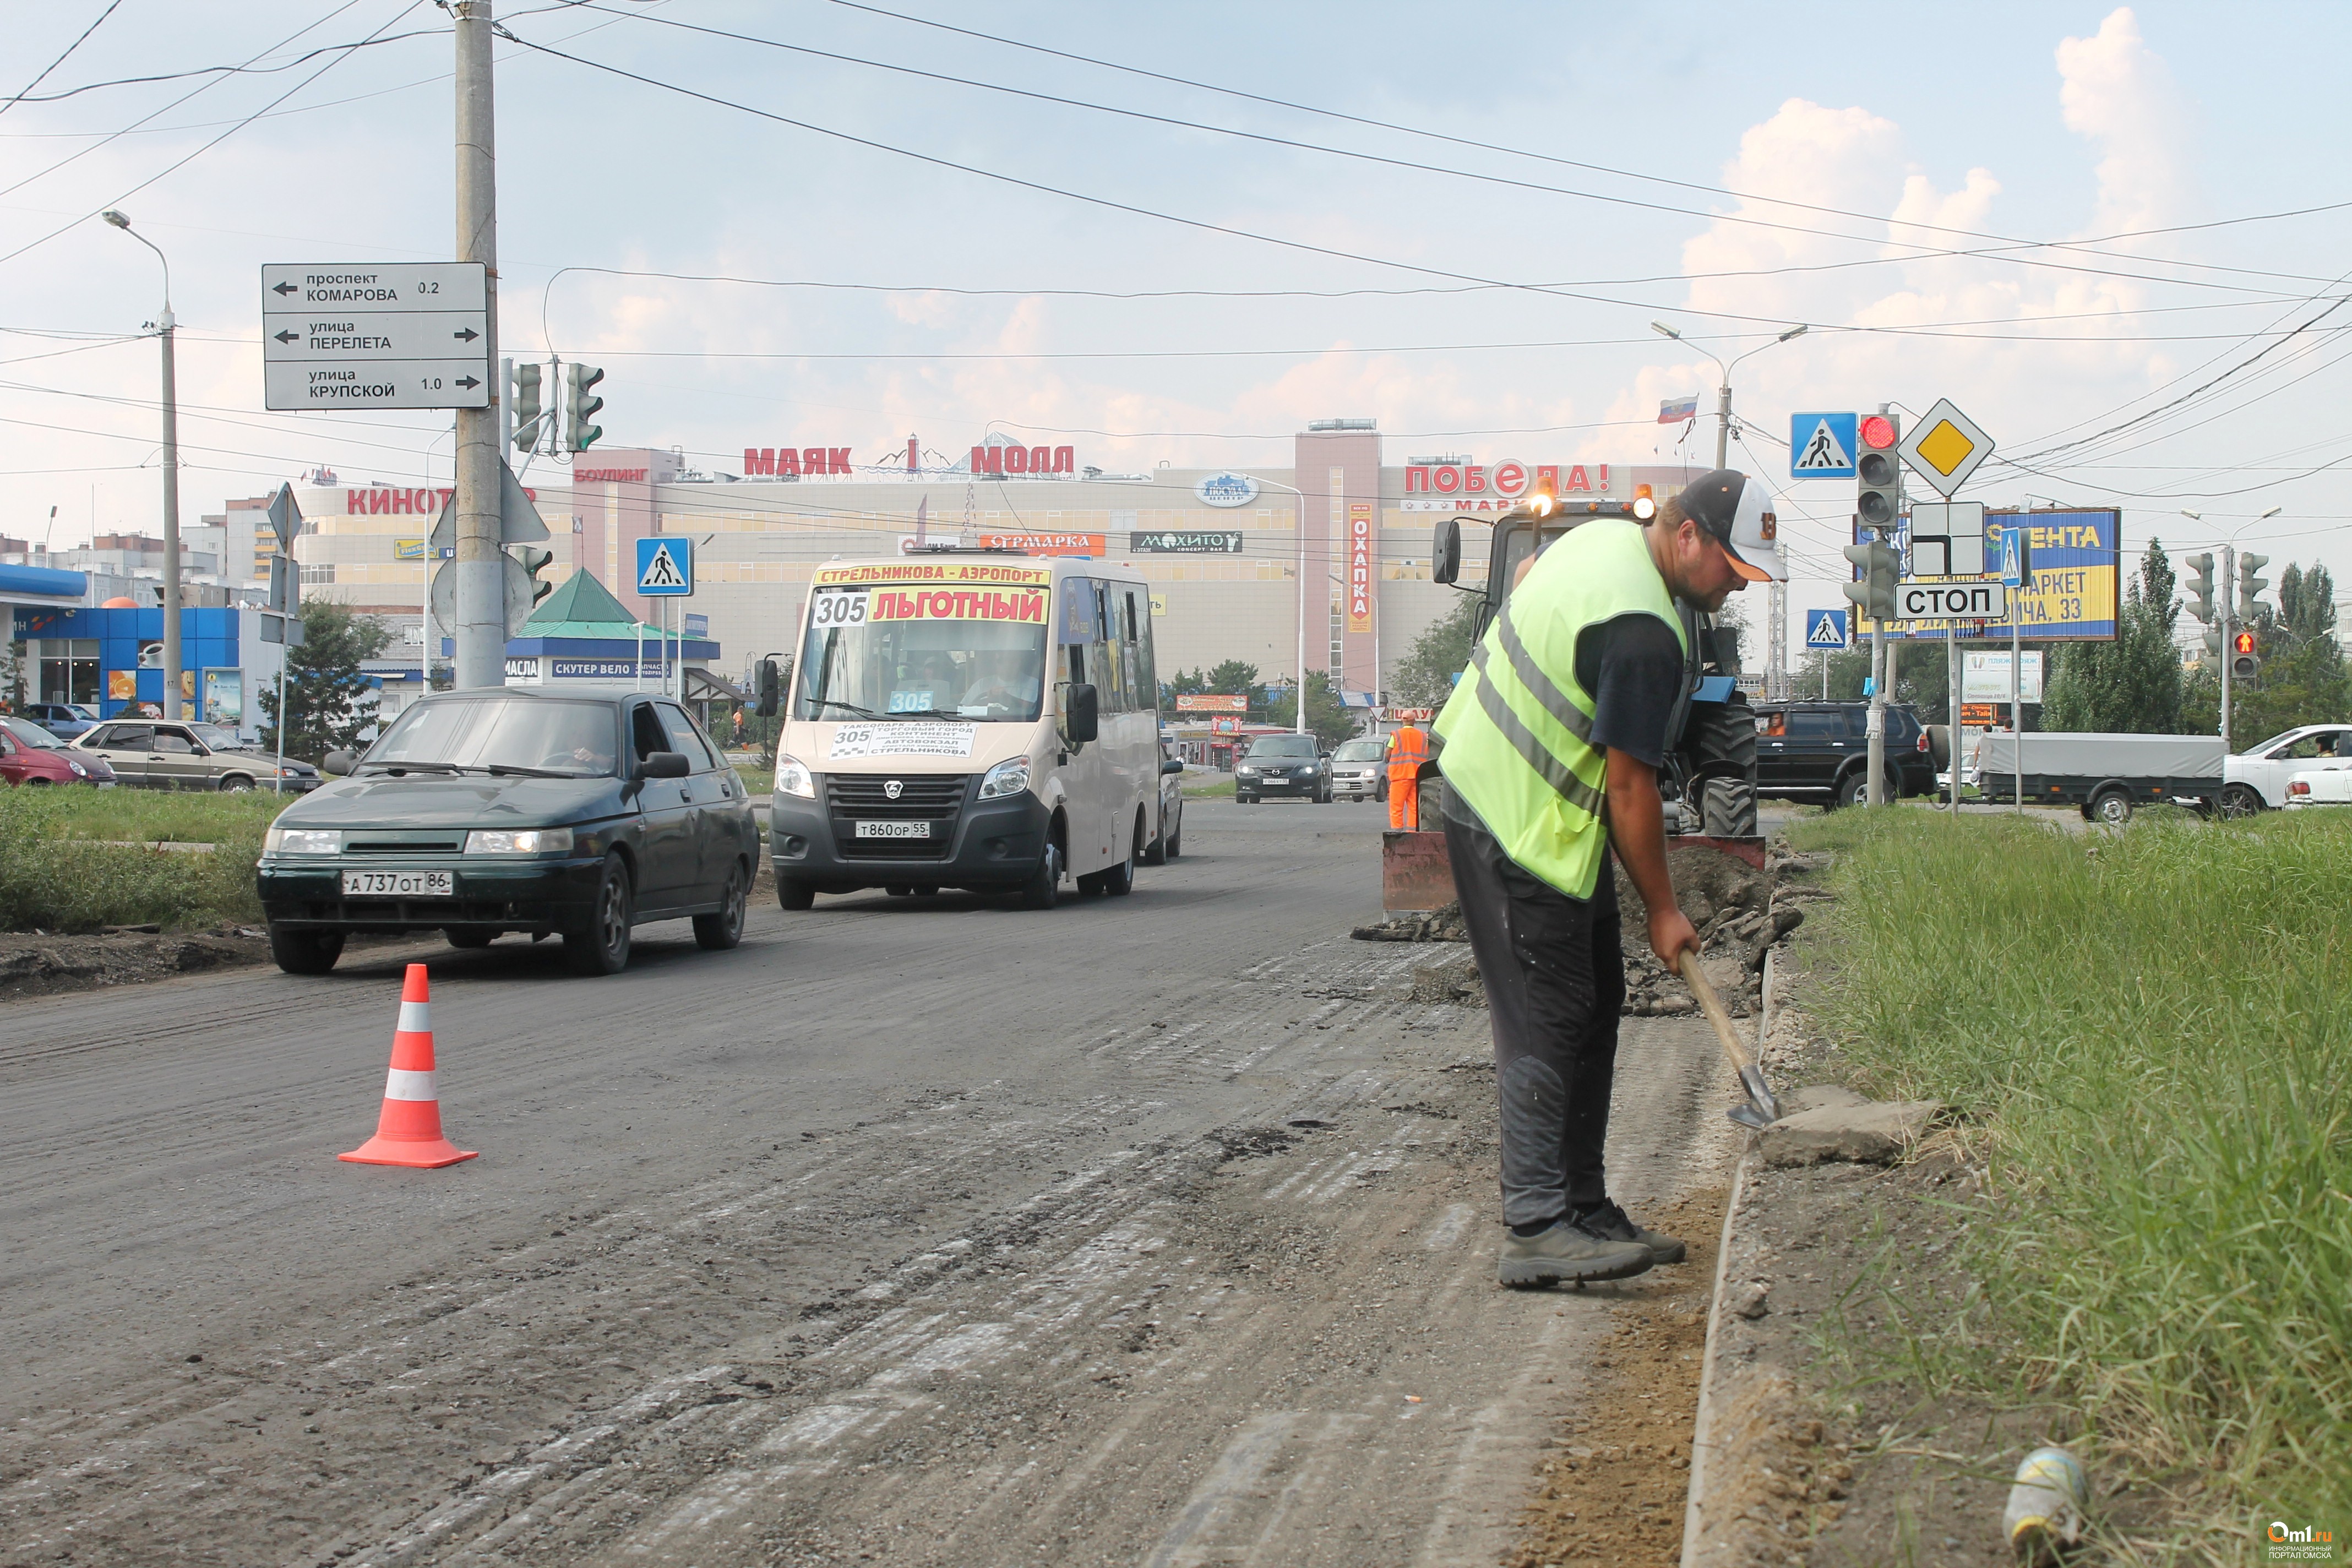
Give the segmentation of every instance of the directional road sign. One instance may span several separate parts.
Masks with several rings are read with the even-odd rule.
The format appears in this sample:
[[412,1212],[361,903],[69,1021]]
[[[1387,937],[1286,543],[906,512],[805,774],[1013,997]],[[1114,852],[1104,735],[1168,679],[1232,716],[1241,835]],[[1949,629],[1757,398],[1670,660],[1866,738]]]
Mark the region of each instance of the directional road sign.
[[1843,648],[1849,646],[1848,612],[1843,609],[1811,609],[1808,613],[1805,646],[1809,648]]
[[1913,502],[1908,531],[1914,576],[1920,577],[1976,576],[1984,573],[1984,505],[1980,502]]
[[662,535],[636,540],[636,593],[647,596],[688,596],[694,593],[693,553],[691,541],[682,536]]
[[1904,583],[1897,585],[1895,596],[1896,620],[2005,620],[2009,613],[2007,587],[1998,582]]
[[1947,399],[1938,401],[1915,426],[1897,449],[1908,466],[1940,494],[1949,499],[1993,450],[1993,439]]
[[1857,415],[1849,411],[1801,413],[1790,415],[1790,477],[1794,479],[1852,479],[1856,477]]
[[262,268],[265,405],[270,410],[483,408],[490,405],[495,388],[488,351],[486,268],[480,263],[445,262],[397,265],[370,263],[266,266]]

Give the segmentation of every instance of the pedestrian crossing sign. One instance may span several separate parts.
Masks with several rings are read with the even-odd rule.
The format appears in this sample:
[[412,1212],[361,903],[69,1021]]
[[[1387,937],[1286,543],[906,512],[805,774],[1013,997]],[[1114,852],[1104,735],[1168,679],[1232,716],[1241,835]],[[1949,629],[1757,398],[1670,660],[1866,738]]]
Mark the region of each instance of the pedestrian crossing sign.
[[1850,411],[1798,413],[1790,416],[1791,479],[1849,479],[1856,477],[1857,414]]
[[654,536],[636,540],[636,593],[647,596],[688,596],[695,591],[691,540],[677,536]]
[[1814,609],[1809,611],[1805,646],[1809,648],[1843,649],[1849,646],[1848,612],[1841,609]]

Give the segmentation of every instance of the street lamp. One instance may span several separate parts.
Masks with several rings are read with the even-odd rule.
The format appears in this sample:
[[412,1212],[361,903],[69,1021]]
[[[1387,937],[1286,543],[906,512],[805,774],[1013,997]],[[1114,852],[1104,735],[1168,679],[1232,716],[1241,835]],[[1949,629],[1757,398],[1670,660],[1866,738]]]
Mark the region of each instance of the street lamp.
[[[1801,323],[1779,334],[1774,340],[1727,363],[1707,350],[1687,342],[1677,330],[1654,320],[1653,330],[1700,353],[1717,364],[1721,375],[1718,391],[1718,432],[1715,466],[1719,470],[1727,467],[1728,429],[1731,414],[1731,370],[1747,358],[1806,333],[1809,326]],[[1771,645],[1768,652],[1768,679],[1771,696],[1787,697],[1786,658],[1787,584],[1776,582],[1769,586],[1767,620]]]
[[1779,334],[1774,340],[1735,358],[1727,363],[1709,351],[1684,339],[1680,331],[1661,322],[1653,321],[1654,330],[1695,350],[1717,363],[1721,374],[1718,395],[1718,437],[1715,466],[1718,470],[1727,466],[1727,443],[1731,405],[1730,371],[1747,358],[1801,335],[1809,330],[1807,324],[1800,324]]
[[181,719],[182,647],[178,476],[174,345],[174,319],[170,301],[168,259],[158,246],[132,229],[128,216],[111,208],[101,215],[105,222],[131,236],[156,254],[163,268],[164,302],[157,323],[162,347],[163,522],[163,717],[173,720]]
[[1294,487],[1251,475],[1252,482],[1264,487],[1282,489],[1298,498],[1300,505],[1295,515],[1297,542],[1297,685],[1296,696],[1296,731],[1303,733],[1307,728],[1305,718],[1307,672],[1306,600],[1304,491]]

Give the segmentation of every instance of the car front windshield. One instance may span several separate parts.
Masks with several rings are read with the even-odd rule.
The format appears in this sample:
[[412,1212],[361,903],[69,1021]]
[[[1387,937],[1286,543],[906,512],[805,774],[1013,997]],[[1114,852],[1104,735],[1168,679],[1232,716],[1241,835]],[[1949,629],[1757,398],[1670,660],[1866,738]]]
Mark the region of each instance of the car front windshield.
[[1333,752],[1333,761],[1358,762],[1377,761],[1386,754],[1385,742],[1375,740],[1360,740],[1344,742]]
[[246,749],[246,743],[234,732],[220,726],[207,722],[194,722],[188,726],[196,739],[210,751]]
[[4,727],[9,734],[28,747],[43,750],[66,750],[64,742],[52,733],[37,724],[28,721],[0,717],[0,727]]
[[1317,743],[1312,736],[1294,735],[1262,737],[1254,743],[1246,759],[1253,761],[1269,758],[1296,759],[1300,758],[1312,759],[1318,755]]
[[815,721],[957,718],[990,721],[1034,722],[1041,713],[1046,645],[1045,594],[1034,589],[862,588],[821,590],[814,599],[802,656],[796,718]]
[[603,703],[488,697],[422,701],[408,707],[362,759],[366,767],[410,765],[421,769],[511,769],[584,777],[611,775],[616,762],[617,730],[613,707]]

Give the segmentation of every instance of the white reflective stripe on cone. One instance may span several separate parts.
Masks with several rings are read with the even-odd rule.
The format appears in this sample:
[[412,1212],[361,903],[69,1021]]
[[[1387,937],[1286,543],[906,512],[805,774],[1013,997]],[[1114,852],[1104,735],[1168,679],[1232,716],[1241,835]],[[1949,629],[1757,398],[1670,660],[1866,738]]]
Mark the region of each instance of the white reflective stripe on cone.
[[404,1001],[401,1003],[396,1030],[404,1033],[430,1033],[429,1003]]
[[388,1100],[415,1101],[427,1101],[438,1100],[435,1070],[420,1071],[393,1068],[388,1071],[384,1098]]

